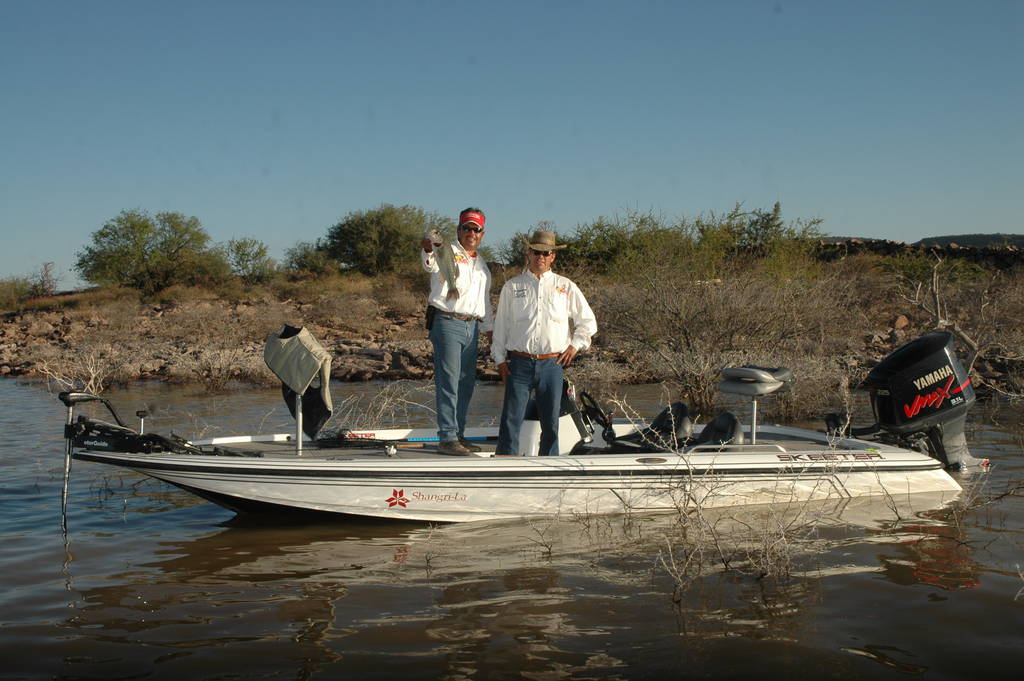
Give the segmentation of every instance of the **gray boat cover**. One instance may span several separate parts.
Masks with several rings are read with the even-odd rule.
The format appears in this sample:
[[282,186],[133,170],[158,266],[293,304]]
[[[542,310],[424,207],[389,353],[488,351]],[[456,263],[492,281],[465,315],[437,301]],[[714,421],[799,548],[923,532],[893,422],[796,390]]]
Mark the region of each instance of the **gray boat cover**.
[[[319,392],[312,401],[304,397],[304,413],[316,403],[318,407],[326,412],[322,418],[304,419],[304,430],[312,438],[333,411],[329,385],[332,358],[330,353],[318,342],[308,330],[285,324],[279,331],[268,336],[264,352],[264,359],[268,367],[282,382],[285,389],[302,396],[314,381],[319,380]],[[290,400],[289,406],[294,416],[294,407]],[[285,398],[290,399],[286,391]]]

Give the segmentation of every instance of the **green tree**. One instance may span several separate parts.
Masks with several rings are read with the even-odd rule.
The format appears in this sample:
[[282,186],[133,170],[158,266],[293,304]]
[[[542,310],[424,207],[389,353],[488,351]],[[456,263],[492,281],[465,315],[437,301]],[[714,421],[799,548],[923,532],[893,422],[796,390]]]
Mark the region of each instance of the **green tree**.
[[208,247],[210,238],[197,218],[174,212],[162,212],[152,216],[142,210],[125,210],[91,235],[93,242],[78,253],[75,267],[85,281],[101,285],[118,285],[138,289],[149,296],[174,284],[200,285],[216,284],[223,281],[231,271],[223,251]]
[[227,245],[227,257],[234,274],[250,285],[266,283],[273,276],[276,266],[274,260],[268,257],[268,247],[262,242],[251,238],[231,239]]
[[408,205],[397,207],[389,203],[374,209],[349,213],[341,221],[330,228],[325,238],[318,245],[345,270],[354,271],[371,276],[383,273],[398,272],[411,269],[422,238],[427,231],[435,228],[450,237],[455,227],[454,220]]
[[318,276],[322,276],[331,272],[337,273],[338,268],[337,264],[327,253],[319,240],[316,242],[300,241],[285,251],[284,269],[290,272],[298,273],[305,272]]
[[506,241],[498,245],[496,252],[491,250],[491,255],[486,258],[489,262],[498,261],[505,265],[525,267],[527,263],[526,250],[526,244],[534,231],[539,230],[556,232],[555,223],[545,220],[536,222],[527,232],[517,232]]
[[744,211],[738,203],[728,214],[701,216],[693,223],[697,238],[695,263],[707,278],[716,277],[731,269],[744,268],[755,265],[781,279],[813,273],[817,269],[813,264],[813,247],[823,235],[818,226],[824,221],[819,218],[794,220],[788,223],[783,221],[781,203],[776,202],[771,211],[759,209]]

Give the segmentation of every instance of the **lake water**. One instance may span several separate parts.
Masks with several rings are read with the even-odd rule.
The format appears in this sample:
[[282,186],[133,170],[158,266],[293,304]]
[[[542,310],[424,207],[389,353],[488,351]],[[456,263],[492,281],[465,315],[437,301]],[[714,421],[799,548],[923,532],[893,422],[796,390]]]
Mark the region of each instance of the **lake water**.
[[[71,476],[66,534],[61,527],[64,409],[44,385],[0,381],[3,477],[0,494],[0,679],[656,679],[671,678],[984,679],[1019,678],[1024,657],[1024,466],[1020,408],[974,409],[969,440],[973,455],[993,460],[990,472],[963,476],[965,508],[943,509],[925,497],[737,511],[684,522],[672,517],[593,518],[439,526],[289,517],[241,517],[161,483],[105,466],[76,462]],[[292,428],[275,390],[212,396],[153,383],[109,394],[124,416],[144,406],[156,410],[146,427],[191,436]],[[380,409],[380,397],[415,424],[431,424],[432,415],[402,400],[430,402],[428,386],[400,396],[384,385],[335,385],[335,401],[347,415]],[[470,424],[487,422],[501,400],[498,385],[480,385]],[[661,398],[654,389],[631,388],[631,403],[650,416]]]

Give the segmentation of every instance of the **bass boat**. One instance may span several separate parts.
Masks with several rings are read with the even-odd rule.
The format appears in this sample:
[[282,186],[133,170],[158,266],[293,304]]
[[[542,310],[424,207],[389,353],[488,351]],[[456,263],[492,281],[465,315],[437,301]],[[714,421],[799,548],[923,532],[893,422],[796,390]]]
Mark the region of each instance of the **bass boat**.
[[[987,464],[970,457],[964,434],[965,415],[975,400],[973,386],[955,353],[953,337],[944,331],[927,334],[900,347],[871,371],[863,386],[868,390],[876,423],[853,429],[837,415],[828,415],[822,431],[758,423],[758,401],[789,389],[795,379],[790,369],[749,366],[723,368],[719,391],[751,400],[749,426],[728,410],[703,424],[694,424],[683,402],[672,403],[649,423],[639,425],[615,419],[598,400],[566,383],[562,401],[558,456],[537,456],[540,428],[535,416],[527,415],[517,456],[494,455],[497,427],[467,429],[466,438],[481,450],[470,457],[439,453],[436,430],[426,428],[338,430],[323,428],[332,411],[328,386],[330,356],[306,330],[287,326],[268,340],[264,359],[282,382],[283,394],[296,421],[295,432],[191,440],[145,431],[143,411],[138,429],[127,426],[106,398],[83,392],[64,392],[58,396],[67,409],[65,482],[73,460],[120,466],[159,479],[237,512],[300,510],[389,519],[442,522],[489,520],[537,516],[669,512],[736,505],[930,493],[952,501],[961,489],[948,470]],[[114,422],[76,413],[83,403],[104,404]]]

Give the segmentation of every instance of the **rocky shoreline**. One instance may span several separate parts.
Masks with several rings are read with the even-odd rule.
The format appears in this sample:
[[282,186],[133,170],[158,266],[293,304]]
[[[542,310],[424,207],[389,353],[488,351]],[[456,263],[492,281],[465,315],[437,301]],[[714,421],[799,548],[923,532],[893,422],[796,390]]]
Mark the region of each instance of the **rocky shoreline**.
[[[13,312],[0,316],[0,377],[43,378],[56,372],[71,375],[76,361],[86,362],[88,356],[105,358],[113,381],[158,380],[185,383],[204,383],[215,377],[269,384],[277,381],[263,363],[263,350],[267,329],[261,329],[259,335],[231,333],[229,341],[239,341],[233,346],[208,338],[174,337],[178,334],[160,332],[160,321],[172,312],[192,307],[187,316],[193,317],[218,307],[225,307],[229,317],[253,306],[203,303],[195,305],[156,305],[143,308],[132,322],[112,325],[134,327],[130,338],[121,336],[101,314],[83,314],[72,311]],[[331,376],[339,381],[421,380],[433,377],[432,347],[423,328],[423,313],[403,317],[379,320],[378,329],[364,335],[356,335],[346,328],[322,323],[304,324],[333,355]],[[498,381],[498,375],[481,346],[480,379]],[[289,324],[302,318],[302,305],[294,305]]]
[[[80,390],[144,380],[203,385],[210,390],[224,389],[232,380],[261,385],[277,385],[277,380],[263,362],[263,347],[267,335],[285,323],[305,325],[333,355],[331,376],[336,380],[351,382],[382,380],[430,380],[433,375],[432,347],[423,324],[422,310],[401,316],[392,312],[365,319],[360,330],[326,315],[317,315],[311,305],[287,301],[263,304],[203,301],[132,306],[128,309],[65,309],[8,313],[0,316],[0,377],[48,378]],[[574,365],[574,373],[588,380],[622,384],[658,382],[659,377],[641,374],[626,351],[605,345],[599,337]],[[862,368],[871,366],[907,339],[907,319],[900,314],[889,327],[863,339],[863,348],[855,362]],[[982,359],[974,366],[985,385],[1017,387],[1007,374],[1007,367]],[[481,342],[478,378],[485,381],[499,381],[498,373]]]

